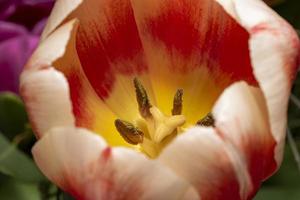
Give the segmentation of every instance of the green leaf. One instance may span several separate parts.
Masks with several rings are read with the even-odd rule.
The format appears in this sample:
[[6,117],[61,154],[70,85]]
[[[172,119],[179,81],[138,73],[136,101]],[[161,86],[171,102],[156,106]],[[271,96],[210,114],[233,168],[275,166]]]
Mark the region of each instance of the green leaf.
[[[262,187],[259,191],[254,200],[280,200],[284,199],[295,200],[299,200],[300,198],[300,174],[296,164],[295,160],[288,144],[287,146],[286,144],[284,160],[280,169],[277,173],[264,183]],[[300,146],[300,142],[298,140],[297,145]]]
[[12,93],[1,93],[0,96],[0,132],[2,132],[5,136],[11,140],[18,134],[22,133],[25,129],[25,127],[28,122],[28,120],[24,105],[19,97]]
[[63,200],[76,200],[74,198],[67,193],[66,192],[62,192],[62,196],[61,194]]
[[39,182],[45,180],[44,176],[42,175],[32,160],[19,150],[12,144],[10,144],[8,140],[1,134],[0,135],[0,172],[2,173],[23,181],[32,182]]
[[40,196],[37,184],[30,184],[19,181],[16,180],[8,177],[5,177],[1,176],[0,187],[0,198],[4,200],[8,199],[9,200],[40,200]]
[[300,27],[300,1],[298,0],[284,0],[286,1],[282,3],[277,6],[274,7],[275,10],[283,17],[292,24],[295,28],[299,29]]
[[260,191],[254,199],[255,200],[282,200],[286,199],[291,200],[299,200],[300,198],[300,193],[299,188],[291,188],[293,189],[278,187],[266,187]]

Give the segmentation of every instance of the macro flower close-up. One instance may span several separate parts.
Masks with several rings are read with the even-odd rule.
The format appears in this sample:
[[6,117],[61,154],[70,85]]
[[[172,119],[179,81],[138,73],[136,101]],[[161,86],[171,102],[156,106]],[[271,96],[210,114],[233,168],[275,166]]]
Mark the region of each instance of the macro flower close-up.
[[248,0],[57,0],[42,32],[39,43],[23,68],[20,78],[19,93],[24,103],[32,130],[36,139],[31,151],[34,161],[43,174],[63,191],[79,200],[157,200],[195,200],[249,200],[254,198],[263,183],[278,171],[283,161],[287,126],[289,99],[300,61],[300,42],[296,30],[272,9],[273,1]]

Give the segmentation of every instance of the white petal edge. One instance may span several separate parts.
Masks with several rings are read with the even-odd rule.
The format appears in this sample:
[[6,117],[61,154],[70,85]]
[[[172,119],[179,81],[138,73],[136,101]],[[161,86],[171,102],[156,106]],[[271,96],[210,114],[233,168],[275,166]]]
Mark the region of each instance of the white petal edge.
[[249,43],[251,60],[255,76],[259,83],[265,96],[268,108],[271,129],[274,137],[278,144],[275,150],[275,157],[279,167],[282,161],[286,129],[287,111],[288,100],[292,83],[296,72],[297,64],[299,58],[300,46],[298,37],[292,27],[288,24],[261,0],[216,0],[228,13],[250,33],[250,38]]
[[224,195],[225,191],[221,191],[217,190],[226,188],[227,195],[230,195],[232,185],[227,183],[235,182],[238,186],[236,195],[240,196],[241,199],[246,199],[248,193],[252,188],[251,181],[247,169],[246,163],[229,143],[224,142],[214,129],[210,128],[195,127],[188,130],[183,134],[179,136],[163,151],[159,157],[160,162],[168,166],[180,176],[189,181],[198,191],[203,198],[218,199],[219,195]]
[[54,62],[64,55],[68,47],[68,43],[72,39],[72,35],[76,32],[78,26],[78,22],[75,18],[59,28],[40,44],[31,57],[25,67],[20,78],[20,93],[24,101],[34,130],[38,138],[42,137],[50,128],[57,126],[75,126],[75,120],[73,114],[68,82],[63,74],[52,67],[53,62]]
[[177,199],[188,198],[197,199],[196,194],[192,189],[188,183],[181,179],[170,170],[154,160],[150,160],[143,155],[132,150],[124,148],[108,148],[101,137],[87,130],[73,127],[57,127],[52,129],[41,139],[36,143],[32,151],[36,162],[44,174],[51,180],[67,191],[72,193],[74,196],[89,200],[104,199],[133,199]]
[[68,45],[74,34],[76,33],[79,23],[77,19],[73,19],[63,25],[57,29],[49,36],[43,41],[39,44],[38,48],[36,49],[31,57],[27,63],[25,67],[25,71],[28,70],[34,70],[45,67],[46,66],[52,66],[55,61],[62,57],[65,53],[68,47]]
[[258,88],[249,86],[244,82],[240,82],[232,85],[223,92],[221,96],[217,101],[212,112],[215,119],[215,128],[224,140],[232,144],[247,163],[255,185],[259,185],[262,180],[268,177],[274,172],[276,164],[274,158],[274,147],[276,146],[276,142],[271,133],[267,109],[262,91]]
[[36,134],[38,138],[42,137],[45,133],[53,127],[58,126],[75,126],[75,121],[74,116],[72,110],[72,105],[70,99],[68,82],[62,73],[57,71],[53,67],[49,67],[41,70],[33,70],[24,72],[21,76],[20,89],[21,94],[28,112],[31,123]]
[[[275,162],[272,152],[274,148],[275,142],[270,132],[267,110],[263,95],[260,89],[248,85],[244,82],[237,82],[228,87],[222,94],[215,104],[212,112],[215,119],[215,128],[193,128],[187,131],[168,146],[164,150],[159,159],[165,164],[170,167],[181,176],[190,181],[196,188],[200,188],[200,192],[212,182],[211,185],[216,184],[216,187],[221,183],[211,181],[224,178],[229,176],[225,174],[226,170],[234,170],[234,174],[239,185],[239,191],[241,199],[246,199],[250,197],[254,194],[265,177],[272,170]],[[253,156],[261,153],[261,158],[253,160]],[[221,157],[225,158],[232,163],[222,162]],[[257,171],[263,172],[256,175]],[[259,160],[260,164],[255,162]],[[259,149],[259,152],[255,149]]]
[[46,25],[41,36],[41,41],[45,40],[54,30],[62,24],[62,23],[72,11],[76,9],[84,0],[57,0],[55,3],[55,4],[49,17]]

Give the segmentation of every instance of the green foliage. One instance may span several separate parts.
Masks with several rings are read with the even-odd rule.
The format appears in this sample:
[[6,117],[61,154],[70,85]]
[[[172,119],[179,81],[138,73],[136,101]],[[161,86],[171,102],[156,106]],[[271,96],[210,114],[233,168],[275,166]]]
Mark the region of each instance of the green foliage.
[[34,136],[30,127],[24,105],[21,99],[13,93],[2,93],[0,96],[0,199],[25,200],[70,200],[74,199],[67,194],[59,190],[41,174],[31,157],[31,148],[35,141]]
[[300,28],[300,1],[298,0],[286,0],[274,7],[275,10],[288,21],[297,29],[299,30]]
[[16,135],[21,133],[24,131],[26,124],[28,121],[27,115],[23,104],[20,98],[12,93],[2,93],[0,96],[0,132],[2,132],[8,139],[12,140]]
[[12,144],[2,135],[0,135],[0,172],[4,174],[8,175],[16,179],[28,182],[39,182],[44,180],[44,178],[37,168],[32,159],[29,158],[29,157],[19,150],[17,148],[14,144]]
[[25,183],[16,179],[5,176],[4,176],[0,174],[0,199],[7,200],[40,200],[40,194],[37,185],[32,183]]
[[[280,169],[277,173],[263,184],[263,186],[258,193],[255,199],[256,200],[281,200],[286,199],[287,196],[289,200],[299,200],[300,198],[300,173],[299,169],[298,169],[289,145],[287,145],[285,149],[285,153],[284,160]],[[298,141],[298,147],[300,147],[300,141]]]

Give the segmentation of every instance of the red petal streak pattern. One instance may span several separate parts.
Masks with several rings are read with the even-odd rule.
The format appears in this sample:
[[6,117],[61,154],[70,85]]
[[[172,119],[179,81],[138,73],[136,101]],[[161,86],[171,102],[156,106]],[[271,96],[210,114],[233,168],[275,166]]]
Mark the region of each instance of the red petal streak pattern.
[[[248,44],[249,34],[228,15],[216,2],[205,0],[200,1],[192,0],[168,0],[160,1],[158,10],[159,15],[148,16],[137,26],[136,20],[141,20],[139,14],[142,12],[138,6],[134,6],[135,1],[123,0],[111,1],[113,0],[103,1],[90,0],[89,3],[84,3],[76,10],[72,14],[70,18],[76,17],[80,20],[80,25],[77,36],[77,50],[84,72],[98,95],[103,99],[108,98],[114,86],[116,74],[121,74],[131,76],[135,76],[147,71],[147,64],[143,47],[143,35],[146,31],[154,41],[161,41],[169,50],[170,56],[174,50],[187,59],[191,59],[191,57],[197,55],[197,64],[181,66],[188,70],[204,65],[214,72],[218,71],[228,77],[233,81],[244,80],[253,85],[256,81],[253,75],[249,57]],[[174,67],[173,72],[176,67],[175,62]]]
[[[81,22],[77,36],[77,51],[85,73],[91,84],[94,88],[97,94],[103,99],[109,96],[109,94],[112,89],[116,73],[127,74],[139,74],[147,69],[142,53],[142,46],[137,29],[131,6],[129,0],[118,0],[116,1],[108,0],[104,2],[99,0],[95,8],[89,5],[83,5],[82,10],[78,9],[78,15],[75,11],[75,16],[78,17]],[[85,15],[84,11],[85,9],[95,13],[92,17],[88,18]],[[124,64],[116,68],[115,64],[119,62]],[[132,65],[125,64],[126,60],[132,62]]]
[[[163,0],[159,9],[159,14],[151,17],[145,17],[146,30],[152,35],[153,40],[162,42],[168,49],[171,55],[175,49],[188,59],[194,54],[198,55],[198,66],[207,62],[209,69],[216,66],[211,63],[217,63],[219,70],[232,78],[232,81],[245,80],[251,84],[257,84],[253,74],[250,59],[248,46],[249,34],[214,1],[206,0],[199,1],[197,0]],[[189,70],[195,66],[188,66]],[[217,69],[210,69],[215,71]]]

